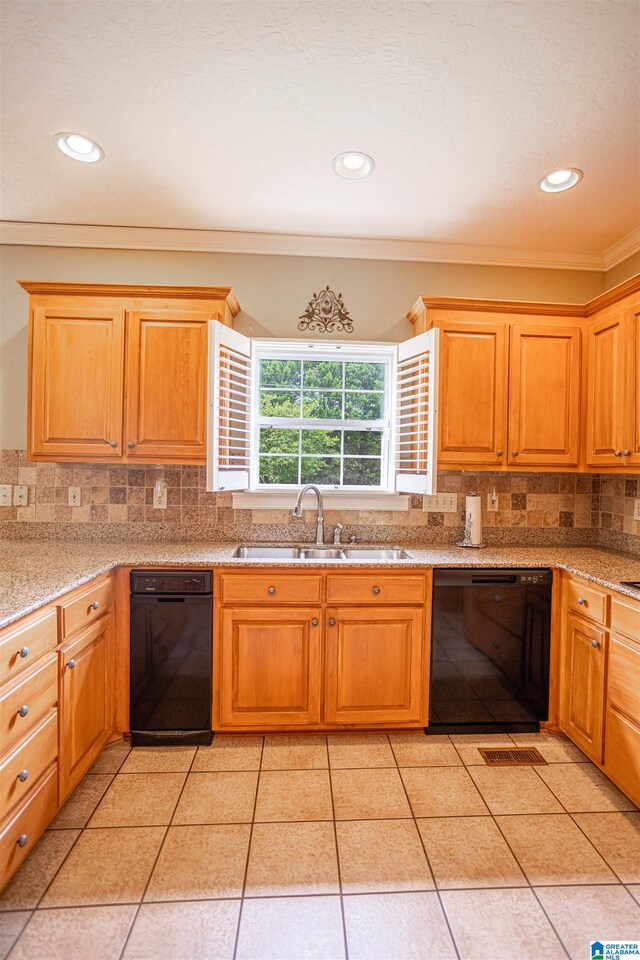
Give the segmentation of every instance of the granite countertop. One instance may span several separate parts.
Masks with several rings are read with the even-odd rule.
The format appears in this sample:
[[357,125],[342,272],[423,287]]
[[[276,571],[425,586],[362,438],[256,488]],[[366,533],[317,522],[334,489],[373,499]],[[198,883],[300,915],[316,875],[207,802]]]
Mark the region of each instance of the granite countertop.
[[231,559],[237,544],[175,543],[90,543],[64,541],[52,542],[0,540],[0,628],[58,598],[72,589],[119,565],[133,566],[258,567],[356,568],[366,566],[381,568],[426,567],[553,567],[569,571],[603,586],[640,600],[640,590],[620,585],[620,580],[640,580],[640,557],[598,548],[561,546],[517,547],[491,547],[473,550],[446,545],[410,546],[406,549],[412,558],[404,561],[313,560]]

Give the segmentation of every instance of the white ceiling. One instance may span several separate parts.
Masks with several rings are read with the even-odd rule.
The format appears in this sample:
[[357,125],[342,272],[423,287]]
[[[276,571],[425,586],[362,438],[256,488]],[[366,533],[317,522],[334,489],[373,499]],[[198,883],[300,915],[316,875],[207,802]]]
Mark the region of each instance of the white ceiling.
[[[288,0],[162,0],[124,2],[77,0],[3,2],[1,147],[2,219],[13,221],[156,227],[412,240],[557,253],[601,254],[640,226],[640,4],[635,0],[436,0]],[[70,161],[52,145],[52,136],[62,130],[91,135],[105,148],[106,160],[93,166]],[[331,171],[332,156],[351,148],[371,153],[377,166],[371,179],[340,181]],[[563,165],[583,168],[584,182],[566,194],[546,195],[536,188],[542,175]]]

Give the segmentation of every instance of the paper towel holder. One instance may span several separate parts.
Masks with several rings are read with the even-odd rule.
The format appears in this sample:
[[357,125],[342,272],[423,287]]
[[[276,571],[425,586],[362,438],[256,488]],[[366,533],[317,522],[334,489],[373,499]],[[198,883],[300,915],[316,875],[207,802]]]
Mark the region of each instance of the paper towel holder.
[[[485,544],[482,542],[475,544],[471,542],[471,530],[473,523],[470,514],[466,512],[466,505],[465,508],[465,524],[463,537],[462,541],[457,542],[456,546],[478,549],[484,548]],[[470,491],[468,496],[474,497],[479,495],[474,491]]]

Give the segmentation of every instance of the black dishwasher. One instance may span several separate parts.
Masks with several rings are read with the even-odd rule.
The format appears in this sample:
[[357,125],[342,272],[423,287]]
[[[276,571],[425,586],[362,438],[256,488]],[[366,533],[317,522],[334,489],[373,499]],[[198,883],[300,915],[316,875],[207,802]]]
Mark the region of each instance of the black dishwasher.
[[549,569],[477,569],[438,569],[434,571],[429,714],[428,733],[526,732],[539,729],[539,721],[548,719],[549,659],[552,573]]
[[212,572],[173,570],[132,570],[130,576],[130,717],[132,745],[192,744],[208,744],[212,742],[211,722],[212,694]]

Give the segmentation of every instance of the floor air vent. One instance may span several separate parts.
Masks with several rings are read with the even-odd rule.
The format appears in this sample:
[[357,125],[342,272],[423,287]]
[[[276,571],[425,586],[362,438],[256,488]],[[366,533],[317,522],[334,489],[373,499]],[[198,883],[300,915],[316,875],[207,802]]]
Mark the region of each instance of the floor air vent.
[[526,748],[478,748],[479,751],[487,765],[500,766],[510,766],[540,764],[546,765],[548,763],[536,748],[530,747]]

